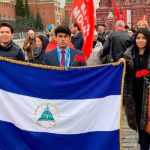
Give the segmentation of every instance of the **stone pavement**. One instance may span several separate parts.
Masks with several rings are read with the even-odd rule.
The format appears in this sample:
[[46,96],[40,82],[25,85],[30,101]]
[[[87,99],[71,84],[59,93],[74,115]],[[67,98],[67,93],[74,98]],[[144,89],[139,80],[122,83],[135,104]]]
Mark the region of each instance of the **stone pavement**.
[[137,142],[138,142],[138,136],[137,132],[129,128],[128,124],[127,123],[125,112],[123,112],[123,131],[122,136],[123,146],[123,150],[140,150],[139,146]]

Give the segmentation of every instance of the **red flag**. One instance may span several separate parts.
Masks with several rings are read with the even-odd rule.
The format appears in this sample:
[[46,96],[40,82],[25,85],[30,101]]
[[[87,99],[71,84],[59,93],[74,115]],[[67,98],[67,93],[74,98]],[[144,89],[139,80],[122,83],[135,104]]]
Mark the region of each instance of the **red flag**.
[[123,20],[126,25],[127,23],[127,10],[125,9],[123,9]]
[[146,15],[143,16],[143,21],[146,21]]
[[83,36],[84,40],[84,44],[82,50],[83,53],[86,59],[87,59],[92,51],[93,38],[94,32],[94,9],[93,0],[74,0],[72,6],[72,16],[74,20],[78,25],[79,26]]
[[116,20],[121,20],[120,13],[115,1],[116,0],[112,0],[113,8],[114,6],[114,11],[116,18]]

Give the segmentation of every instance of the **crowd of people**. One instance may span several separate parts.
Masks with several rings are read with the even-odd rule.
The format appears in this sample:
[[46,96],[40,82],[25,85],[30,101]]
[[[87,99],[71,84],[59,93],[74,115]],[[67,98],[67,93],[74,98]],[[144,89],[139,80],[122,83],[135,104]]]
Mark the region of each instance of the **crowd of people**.
[[119,61],[123,58],[126,60],[126,70],[124,92],[124,104],[125,110],[127,117],[128,123],[131,128],[139,133],[139,143],[142,150],[149,150],[150,146],[150,133],[146,129],[147,124],[150,118],[148,118],[148,109],[150,109],[148,106],[148,88],[147,81],[142,77],[137,77],[136,75],[138,71],[144,70],[150,70],[150,33],[147,22],[143,20],[139,21],[136,29],[131,29],[127,26],[126,26],[122,20],[118,20],[115,25],[114,30],[110,31],[106,31],[106,27],[105,24],[100,24],[95,27],[93,38],[93,48],[88,60],[85,60],[82,52],[82,48],[84,44],[84,39],[80,30],[80,29],[76,23],[73,23],[70,27],[66,26],[59,26],[51,32],[51,40],[45,36],[41,35],[35,35],[35,31],[29,29],[27,38],[24,42],[22,50],[18,45],[13,42],[13,34],[14,32],[12,26],[6,23],[0,24],[0,56],[6,57],[17,60],[30,62],[31,63],[41,64],[53,66],[60,66],[64,67],[75,66],[88,66],[104,64]]

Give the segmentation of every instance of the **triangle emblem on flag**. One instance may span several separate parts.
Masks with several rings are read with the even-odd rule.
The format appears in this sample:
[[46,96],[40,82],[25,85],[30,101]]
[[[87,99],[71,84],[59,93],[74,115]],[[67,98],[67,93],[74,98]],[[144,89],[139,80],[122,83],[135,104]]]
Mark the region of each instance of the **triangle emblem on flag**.
[[39,121],[55,121],[53,116],[49,108],[49,106],[47,106],[42,114],[38,120]]

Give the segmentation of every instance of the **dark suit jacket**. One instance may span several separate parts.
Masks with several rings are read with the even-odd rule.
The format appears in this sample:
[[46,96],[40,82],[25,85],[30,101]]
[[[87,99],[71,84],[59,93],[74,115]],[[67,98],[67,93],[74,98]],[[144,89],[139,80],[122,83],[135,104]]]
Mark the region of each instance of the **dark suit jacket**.
[[84,40],[81,32],[80,32],[76,35],[78,36],[73,36],[71,37],[71,41],[73,44],[75,48],[75,49],[82,50],[83,44],[84,44]]
[[[60,66],[59,59],[58,61],[57,49],[55,49],[46,53],[45,54],[43,64],[53,66]],[[75,60],[75,56],[78,55],[83,56],[82,52],[80,50],[72,49],[70,47],[70,62],[69,66],[86,66],[86,62],[85,61],[81,63],[80,62],[76,62]]]

